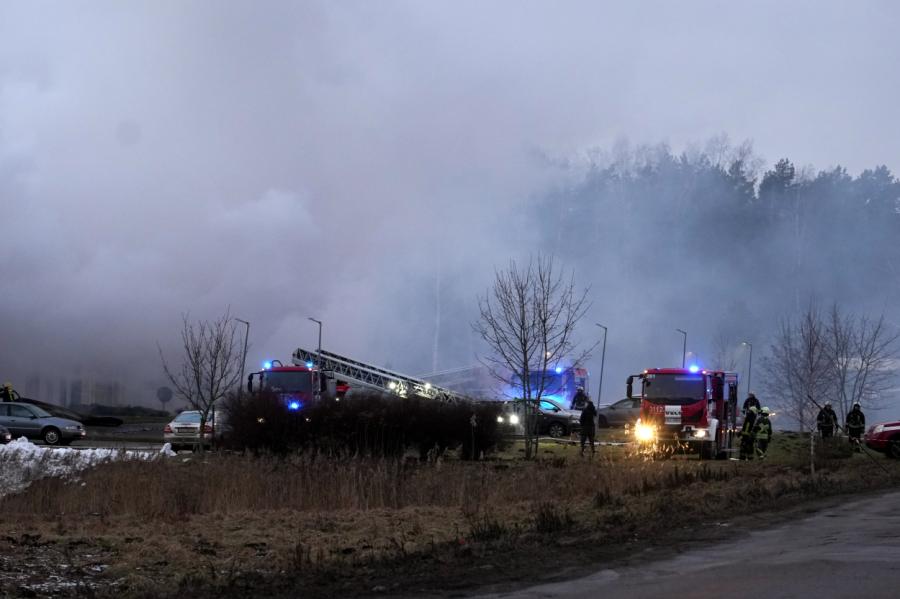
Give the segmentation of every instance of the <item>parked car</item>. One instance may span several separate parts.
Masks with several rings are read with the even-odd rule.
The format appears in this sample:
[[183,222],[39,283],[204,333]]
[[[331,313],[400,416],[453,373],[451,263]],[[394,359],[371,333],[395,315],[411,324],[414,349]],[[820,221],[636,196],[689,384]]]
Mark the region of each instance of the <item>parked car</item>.
[[86,432],[82,424],[76,421],[53,416],[38,406],[26,403],[8,402],[0,404],[0,426],[7,428],[13,438],[24,437],[33,440],[41,440],[48,445],[67,445],[74,441],[86,437]]
[[202,436],[200,432],[201,412],[196,410],[186,410],[177,415],[175,419],[164,427],[164,442],[170,443],[172,451],[176,451],[181,448],[194,447],[202,443],[207,448],[211,447],[214,436],[217,440],[221,438],[225,420],[223,412],[219,409],[215,413],[215,417],[211,414],[204,426],[204,430]]
[[9,443],[12,439],[11,432],[6,428],[0,425],[0,444],[4,444]]
[[633,426],[640,416],[641,401],[639,397],[634,399],[622,399],[612,404],[598,408],[598,426],[602,428],[615,427]]
[[889,457],[893,458],[900,459],[900,421],[893,421],[873,425],[864,435],[864,442],[868,448],[884,453]]
[[541,398],[539,405],[539,411],[537,423],[538,430],[537,431],[539,435],[548,435],[551,437],[558,438],[566,436],[572,433],[580,431],[580,420],[581,412],[576,410],[570,410],[566,408],[560,403],[552,399],[546,398]]

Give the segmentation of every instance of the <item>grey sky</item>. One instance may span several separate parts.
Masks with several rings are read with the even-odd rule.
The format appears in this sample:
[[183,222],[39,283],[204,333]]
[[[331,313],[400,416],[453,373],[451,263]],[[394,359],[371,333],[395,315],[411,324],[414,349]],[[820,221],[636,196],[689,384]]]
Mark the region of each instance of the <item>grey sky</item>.
[[[783,156],[821,168],[840,163],[854,172],[878,164],[900,167],[900,121],[897,117],[899,9],[892,2],[442,2],[133,2],[38,3],[29,1],[0,4],[0,265],[2,280],[0,367],[18,377],[59,367],[128,372],[131,378],[159,380],[155,341],[174,343],[181,312],[211,317],[230,305],[233,313],[253,322],[253,363],[265,356],[286,358],[298,344],[314,345],[315,331],[306,315],[326,320],[326,346],[366,359],[413,367],[417,361],[404,353],[409,341],[433,333],[408,308],[430,292],[419,287],[424,272],[468,273],[459,295],[471,298],[488,283],[494,265],[537,248],[509,223],[520,208],[571,173],[552,166],[628,139],[631,144],[667,142],[679,149],[725,132],[733,140],[750,139],[768,164]],[[459,351],[446,361],[465,362],[470,357]],[[467,320],[459,321],[460,335],[469,335]]]

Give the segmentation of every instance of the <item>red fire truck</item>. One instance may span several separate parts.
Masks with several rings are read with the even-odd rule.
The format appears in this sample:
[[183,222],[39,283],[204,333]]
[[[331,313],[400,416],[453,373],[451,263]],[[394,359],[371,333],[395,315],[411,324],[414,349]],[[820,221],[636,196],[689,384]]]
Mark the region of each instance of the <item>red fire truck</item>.
[[731,450],[733,438],[736,434],[738,373],[706,370],[692,367],[685,369],[649,369],[640,374],[629,376],[626,382],[626,396],[632,399],[634,379],[640,379],[641,412],[634,431],[635,440],[643,447],[666,451],[689,451],[699,453],[701,459],[724,459]]

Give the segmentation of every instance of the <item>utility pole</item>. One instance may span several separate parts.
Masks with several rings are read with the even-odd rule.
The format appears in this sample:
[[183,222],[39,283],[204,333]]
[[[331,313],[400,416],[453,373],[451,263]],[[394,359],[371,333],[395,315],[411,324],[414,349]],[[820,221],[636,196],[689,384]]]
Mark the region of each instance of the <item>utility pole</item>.
[[249,332],[250,328],[250,323],[239,318],[235,318],[236,321],[245,325],[245,331],[243,349],[241,372],[239,387],[239,396],[243,396],[245,367],[248,345]]
[[599,323],[595,323],[595,325],[602,328],[604,332],[602,352],[601,361],[601,368],[598,389],[597,401],[597,405],[599,405],[601,401],[602,387],[603,377],[605,362],[605,354],[607,338],[608,329],[606,326]]
[[685,366],[686,352],[686,348],[687,332],[681,329],[676,329],[676,331],[682,334],[684,338],[683,341],[683,349],[682,364],[682,368],[686,367]]

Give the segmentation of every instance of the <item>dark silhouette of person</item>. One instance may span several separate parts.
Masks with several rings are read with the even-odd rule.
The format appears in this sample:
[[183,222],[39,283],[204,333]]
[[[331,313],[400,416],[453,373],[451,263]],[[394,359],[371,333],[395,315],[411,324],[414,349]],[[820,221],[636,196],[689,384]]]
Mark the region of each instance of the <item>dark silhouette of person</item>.
[[838,421],[837,416],[832,407],[830,402],[826,402],[823,408],[821,408],[817,416],[817,427],[823,439],[833,437]]
[[862,435],[865,429],[865,416],[861,409],[860,403],[855,402],[851,410],[847,415],[846,422],[846,426],[850,443],[854,445],[856,451],[861,451],[861,447],[860,443]]
[[585,451],[585,443],[589,441],[591,454],[593,456],[595,452],[595,423],[597,411],[592,401],[588,398],[584,407],[581,412],[580,419],[580,436],[581,456],[583,456]]
[[740,434],[741,438],[739,456],[741,460],[753,460],[755,451],[754,444],[755,439],[754,432],[758,408],[751,406],[746,413]]

